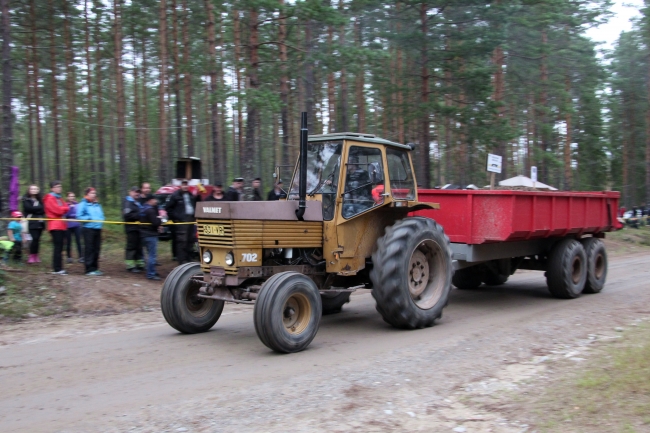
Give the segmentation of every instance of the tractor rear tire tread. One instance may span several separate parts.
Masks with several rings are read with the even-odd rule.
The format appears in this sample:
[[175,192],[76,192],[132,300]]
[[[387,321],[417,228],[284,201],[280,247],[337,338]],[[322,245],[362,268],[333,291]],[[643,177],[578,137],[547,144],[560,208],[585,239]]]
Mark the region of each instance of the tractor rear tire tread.
[[[436,320],[441,317],[443,308],[447,305],[451,286],[451,279],[453,270],[451,257],[452,253],[449,240],[441,226],[430,218],[412,217],[397,221],[393,226],[387,227],[385,235],[378,239],[376,251],[372,254],[373,268],[369,275],[373,285],[372,295],[376,301],[376,308],[386,322],[395,327],[405,329],[416,329],[433,326]],[[423,241],[428,239],[437,243],[445,257],[443,293],[435,305],[428,309],[420,309],[410,296],[407,272],[411,252]]]

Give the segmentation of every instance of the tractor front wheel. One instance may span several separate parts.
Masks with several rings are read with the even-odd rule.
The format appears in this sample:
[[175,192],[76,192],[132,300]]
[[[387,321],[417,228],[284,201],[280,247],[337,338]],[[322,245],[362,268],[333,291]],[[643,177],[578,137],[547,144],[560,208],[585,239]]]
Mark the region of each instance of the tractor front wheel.
[[289,271],[274,275],[263,284],[254,307],[254,321],[256,333],[264,345],[277,352],[284,353],[293,353],[305,349],[311,342],[317,333],[322,313],[322,305],[319,291],[315,283],[308,277],[299,273]]
[[202,273],[199,263],[187,263],[177,267],[169,274],[164,283],[161,293],[161,309],[164,317],[170,326],[182,333],[191,334],[205,332],[212,328],[221,316],[224,306],[224,301],[202,298],[198,296],[201,285]]

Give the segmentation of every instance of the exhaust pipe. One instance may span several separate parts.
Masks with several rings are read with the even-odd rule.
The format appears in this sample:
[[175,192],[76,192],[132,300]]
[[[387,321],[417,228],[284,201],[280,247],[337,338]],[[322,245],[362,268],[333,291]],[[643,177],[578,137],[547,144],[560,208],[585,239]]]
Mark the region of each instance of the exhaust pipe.
[[300,142],[300,163],[299,186],[299,205],[295,212],[298,220],[303,221],[303,217],[306,210],[307,176],[307,159],[308,137],[307,116],[307,112],[301,112],[301,119]]

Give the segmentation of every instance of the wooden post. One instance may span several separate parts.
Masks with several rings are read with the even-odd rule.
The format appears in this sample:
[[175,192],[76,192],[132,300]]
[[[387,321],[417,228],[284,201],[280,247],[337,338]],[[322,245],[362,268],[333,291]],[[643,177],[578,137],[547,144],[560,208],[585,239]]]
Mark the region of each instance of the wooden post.
[[490,190],[494,190],[495,182],[495,174],[496,173],[492,172],[490,174]]

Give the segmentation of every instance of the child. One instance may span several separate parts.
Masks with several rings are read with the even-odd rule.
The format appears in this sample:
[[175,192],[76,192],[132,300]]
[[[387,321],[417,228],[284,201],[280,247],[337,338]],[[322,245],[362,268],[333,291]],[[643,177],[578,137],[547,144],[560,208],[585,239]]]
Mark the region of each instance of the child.
[[17,220],[23,218],[23,214],[18,211],[14,211],[11,213],[11,217],[17,219],[15,220],[10,222],[7,229],[8,233],[8,237],[9,241],[13,242],[13,246],[11,252],[11,257],[13,261],[20,262],[22,259],[22,243],[23,239],[22,237],[23,225]]
[[8,240],[7,236],[0,236],[0,264],[7,266],[10,253],[13,248],[14,242]]

